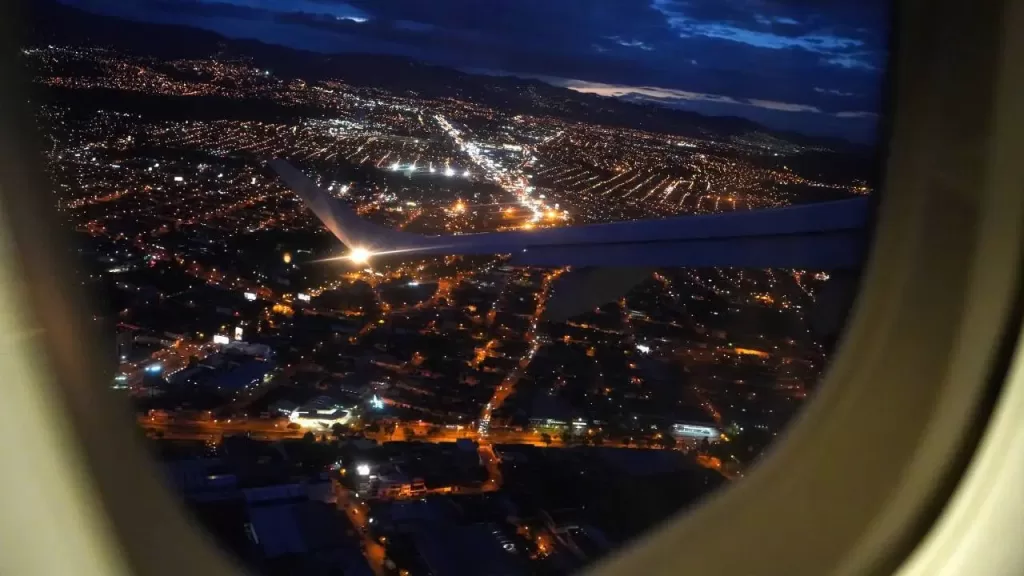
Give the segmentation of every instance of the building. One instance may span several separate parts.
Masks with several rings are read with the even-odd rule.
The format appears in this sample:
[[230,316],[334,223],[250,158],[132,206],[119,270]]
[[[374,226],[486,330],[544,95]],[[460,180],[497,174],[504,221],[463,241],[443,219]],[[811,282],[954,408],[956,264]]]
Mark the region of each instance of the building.
[[511,541],[496,525],[489,523],[463,525],[444,524],[424,527],[415,532],[413,538],[417,552],[431,574],[438,576],[473,576],[485,574],[489,576],[516,576],[530,574],[529,566]]
[[306,403],[291,410],[288,414],[289,421],[305,428],[328,429],[337,424],[345,425],[351,420],[351,407],[340,405],[334,398],[325,395],[317,397]]
[[706,439],[710,442],[716,442],[720,440],[722,432],[715,426],[704,423],[677,422],[672,425],[672,435],[681,440],[698,441]]
[[212,355],[195,365],[184,368],[168,376],[170,383],[174,385],[203,386],[229,392],[256,387],[264,383],[275,367],[273,362],[262,358],[235,353],[218,353]]

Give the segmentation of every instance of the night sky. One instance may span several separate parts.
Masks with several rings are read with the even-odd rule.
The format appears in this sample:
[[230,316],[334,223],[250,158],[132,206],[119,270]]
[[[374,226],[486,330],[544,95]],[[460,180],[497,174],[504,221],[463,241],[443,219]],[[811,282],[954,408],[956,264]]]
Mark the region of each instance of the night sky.
[[191,25],[215,31],[230,37],[249,38],[320,52],[370,52],[398,54],[477,73],[522,75],[578,90],[670,105],[705,113],[743,116],[775,127],[869,142],[874,136],[880,102],[880,86],[886,62],[889,3],[879,0],[371,0],[63,0],[78,7],[140,20]]

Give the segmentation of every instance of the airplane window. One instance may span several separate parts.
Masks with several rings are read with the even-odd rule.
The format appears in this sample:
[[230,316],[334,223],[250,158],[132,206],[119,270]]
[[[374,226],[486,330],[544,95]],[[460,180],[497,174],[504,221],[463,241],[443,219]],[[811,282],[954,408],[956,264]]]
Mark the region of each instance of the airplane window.
[[870,202],[877,192],[888,13],[885,2],[807,3],[770,0],[535,2],[139,2],[51,0],[32,3],[22,59],[28,71],[56,208],[78,239],[79,279],[97,298],[95,317],[109,335],[110,394],[129,404],[166,477],[213,539],[262,574],[566,574],[582,570],[728,483],[740,482],[813,393],[841,333],[869,243]]

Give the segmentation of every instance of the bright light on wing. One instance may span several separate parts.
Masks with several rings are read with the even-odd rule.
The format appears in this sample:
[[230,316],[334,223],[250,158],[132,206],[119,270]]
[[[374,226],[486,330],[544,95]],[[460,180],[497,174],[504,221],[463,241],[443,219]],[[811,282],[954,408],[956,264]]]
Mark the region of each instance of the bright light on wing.
[[352,249],[348,255],[348,259],[357,264],[365,264],[369,261],[371,254],[367,249],[358,247]]

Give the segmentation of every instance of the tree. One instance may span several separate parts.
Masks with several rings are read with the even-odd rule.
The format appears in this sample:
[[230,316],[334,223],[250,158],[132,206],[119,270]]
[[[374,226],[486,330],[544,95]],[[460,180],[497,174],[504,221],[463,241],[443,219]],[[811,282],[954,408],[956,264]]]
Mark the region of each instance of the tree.
[[340,423],[335,422],[331,427],[332,434],[335,438],[339,438],[339,439],[343,436],[346,431],[346,427]]
[[373,434],[379,433],[381,429],[379,423],[373,422],[364,427],[364,430],[366,433]]
[[699,445],[699,452],[703,454],[707,454],[710,449],[710,444],[708,438],[702,438]]
[[592,445],[596,446],[600,446],[604,443],[604,438],[602,434],[596,434],[591,437],[591,441]]
[[671,449],[675,447],[677,442],[675,438],[668,434],[663,434],[660,440],[661,446],[666,449]]
[[403,427],[402,432],[404,437],[407,441],[414,437],[415,435],[415,431],[410,427]]
[[545,433],[541,433],[540,438],[541,436],[541,440],[546,446],[550,446],[552,442],[552,438],[549,434]]
[[316,438],[313,432],[310,431],[305,433],[302,438],[303,442],[311,444],[316,442]]
[[321,433],[320,440],[321,442],[325,443],[328,441],[328,437],[326,433]]
[[428,437],[436,437],[442,434],[442,429],[438,426],[430,426],[426,433]]
[[632,442],[632,438],[630,437],[626,437],[621,440],[623,446],[629,447]]

